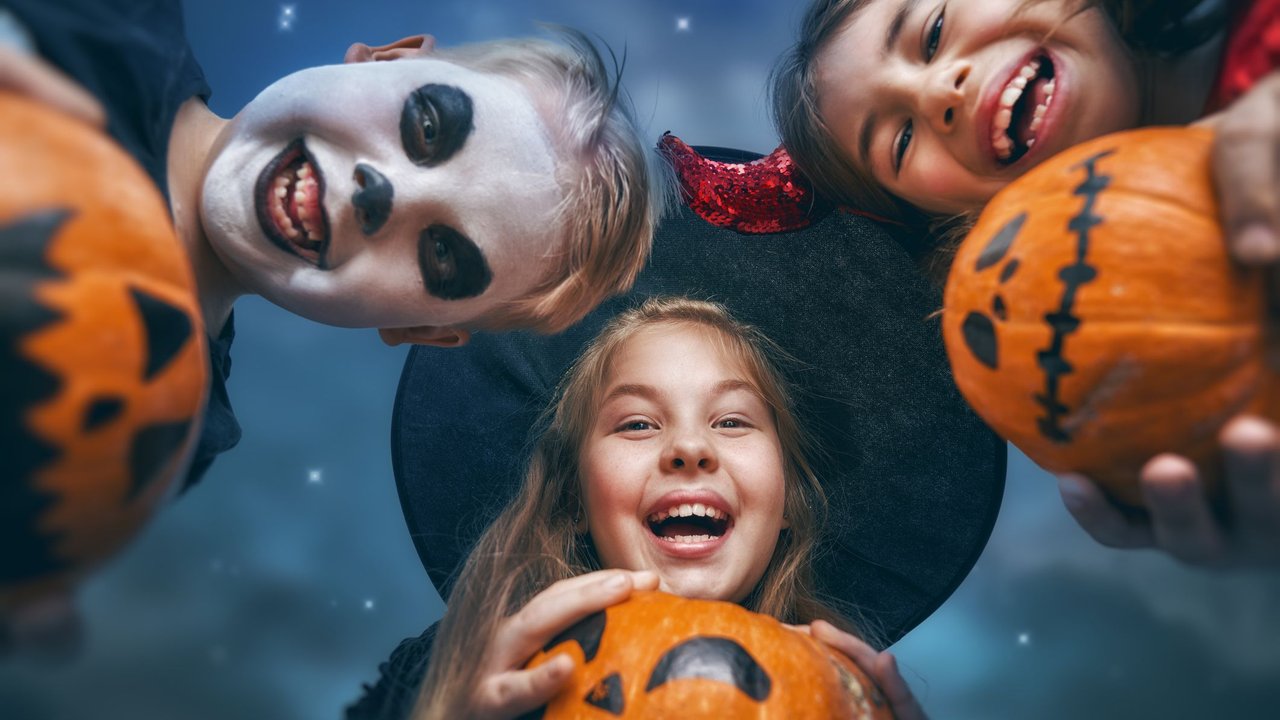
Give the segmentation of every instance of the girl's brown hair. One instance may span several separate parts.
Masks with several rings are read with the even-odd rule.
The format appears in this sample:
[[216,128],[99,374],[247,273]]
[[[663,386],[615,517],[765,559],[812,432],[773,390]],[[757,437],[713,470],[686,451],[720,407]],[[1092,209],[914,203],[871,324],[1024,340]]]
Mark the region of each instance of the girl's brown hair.
[[793,624],[821,618],[852,632],[852,623],[818,598],[811,565],[826,516],[826,497],[807,459],[811,443],[794,416],[791,392],[778,367],[787,356],[757,330],[734,319],[722,304],[680,298],[655,298],[612,319],[568,371],[540,425],[546,427],[536,443],[519,493],[482,535],[462,568],[437,635],[414,716],[433,719],[458,717],[478,679],[478,648],[488,647],[501,620],[519,610],[535,595],[557,581],[602,568],[589,538],[576,531],[583,508],[578,470],[581,445],[595,421],[601,394],[615,357],[639,331],[661,325],[691,326],[699,329],[741,363],[745,379],[771,409],[783,454],[785,478],[784,515],[790,526],[783,530],[760,583],[743,604],[750,609]]

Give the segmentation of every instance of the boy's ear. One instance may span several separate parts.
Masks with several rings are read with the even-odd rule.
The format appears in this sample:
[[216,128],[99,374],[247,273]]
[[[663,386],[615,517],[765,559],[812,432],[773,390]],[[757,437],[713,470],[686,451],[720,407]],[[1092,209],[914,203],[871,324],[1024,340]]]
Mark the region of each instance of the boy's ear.
[[433,36],[427,35],[416,35],[401,39],[383,46],[371,47],[363,43],[354,43],[348,49],[344,57],[344,63],[353,63],[394,60],[403,58],[424,57],[431,55],[434,51],[435,40]]
[[448,348],[461,347],[469,341],[470,334],[468,330],[448,327],[426,326],[400,328],[383,328],[378,331],[381,338],[388,346],[396,346],[403,343],[426,345]]

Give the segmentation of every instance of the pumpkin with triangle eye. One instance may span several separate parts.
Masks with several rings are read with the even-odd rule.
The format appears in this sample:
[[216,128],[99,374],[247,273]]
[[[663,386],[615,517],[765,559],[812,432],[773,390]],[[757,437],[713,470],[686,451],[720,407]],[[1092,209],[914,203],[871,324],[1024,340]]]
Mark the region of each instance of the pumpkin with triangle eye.
[[891,710],[875,684],[848,658],[807,635],[787,628],[776,620],[727,602],[687,599],[660,592],[636,592],[629,600],[588,617],[551,641],[528,665],[533,668],[561,651],[570,654],[576,666],[566,687],[541,711],[544,719],[670,718],[704,719],[739,718],[806,720],[892,720]]
[[1193,458],[1212,487],[1216,481],[1217,435],[1227,420],[1245,411],[1271,415],[1272,374],[1266,369],[1265,297],[1261,274],[1236,266],[1228,255],[1210,172],[1212,133],[1197,128],[1148,128],[1094,139],[1051,158],[1002,190],[986,208],[954,258],[944,296],[943,332],[956,382],[967,400],[991,427],[1048,471],[1081,473],[1095,480],[1117,501],[1138,507],[1143,501],[1136,480],[1143,465],[1158,453],[1173,451]]
[[190,461],[207,387],[207,352],[192,271],[175,234],[166,203],[144,171],[100,131],[23,98],[0,93],[0,612],[69,588],[80,576],[121,547],[149,518]]

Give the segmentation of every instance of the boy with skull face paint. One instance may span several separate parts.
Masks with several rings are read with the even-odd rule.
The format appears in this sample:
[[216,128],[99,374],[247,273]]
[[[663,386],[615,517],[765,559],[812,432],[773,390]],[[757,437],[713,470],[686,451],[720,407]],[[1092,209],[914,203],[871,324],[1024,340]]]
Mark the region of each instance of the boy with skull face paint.
[[180,3],[160,0],[149,3],[16,0],[8,4],[9,43],[0,39],[0,88],[18,91],[106,129],[144,168],[168,200],[178,235],[192,263],[210,346],[212,387],[202,436],[186,482],[196,483],[216,455],[236,445],[240,432],[225,391],[233,329],[232,305],[238,297],[254,293],[306,318],[343,327],[377,327],[384,342],[461,346],[474,329],[530,328],[551,333],[569,326],[606,297],[626,289],[645,260],[657,210],[643,147],[599,57],[584,37],[566,32],[566,43],[510,39],[436,52],[431,37],[414,36],[383,46],[351,45],[342,64],[305,69],[272,84],[231,120],[215,116],[204,103],[211,92],[185,40]]
[[[194,270],[196,298],[207,333],[210,387],[190,464],[175,471],[184,490],[199,481],[216,456],[238,444],[241,432],[227,395],[235,299],[252,293],[310,319],[340,327],[377,327],[384,342],[460,346],[474,329],[524,328],[553,333],[568,327],[606,298],[629,287],[648,254],[660,201],[632,118],[594,47],[580,34],[565,30],[563,42],[509,39],[436,52],[430,36],[412,36],[384,46],[351,45],[342,64],[305,69],[272,84],[232,119],[217,117],[205,103],[211,92],[185,38],[179,0],[12,0],[0,8],[0,91],[23,95],[106,131],[145,171],[167,201],[179,242]],[[65,590],[10,615],[0,607],[0,651],[29,644],[39,652],[72,647],[79,635],[75,611]],[[13,416],[25,410],[10,398],[0,415]]]

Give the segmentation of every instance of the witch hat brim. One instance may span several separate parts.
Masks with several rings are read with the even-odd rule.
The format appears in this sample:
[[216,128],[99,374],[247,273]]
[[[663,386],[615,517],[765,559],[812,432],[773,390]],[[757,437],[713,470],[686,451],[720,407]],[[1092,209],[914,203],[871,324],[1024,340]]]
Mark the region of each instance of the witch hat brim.
[[652,295],[681,295],[718,301],[760,329],[799,361],[790,378],[798,387],[798,411],[819,443],[815,466],[830,500],[830,518],[817,568],[823,598],[863,623],[875,641],[891,644],[935,610],[968,573],[987,541],[1000,505],[1005,475],[1006,446],[966,407],[952,381],[934,311],[941,305],[940,292],[918,272],[907,252],[870,221],[835,212],[796,233],[748,236],[712,226],[684,208],[659,226],[650,263],[629,295],[610,301],[565,333],[549,337],[520,333],[478,335],[463,349],[414,348],[407,359],[396,400],[392,433],[393,464],[406,521],[417,550],[435,586],[446,599],[462,560],[482,530],[515,494],[532,444],[531,430],[564,371],[608,318]]

